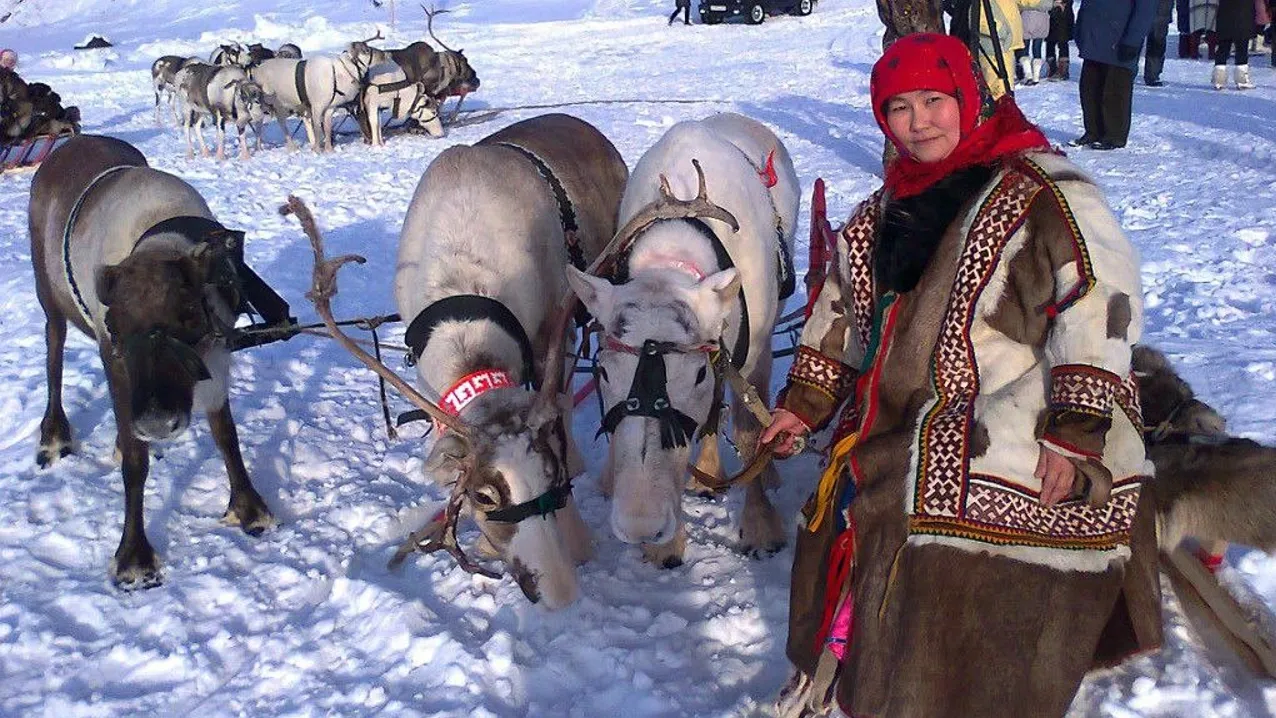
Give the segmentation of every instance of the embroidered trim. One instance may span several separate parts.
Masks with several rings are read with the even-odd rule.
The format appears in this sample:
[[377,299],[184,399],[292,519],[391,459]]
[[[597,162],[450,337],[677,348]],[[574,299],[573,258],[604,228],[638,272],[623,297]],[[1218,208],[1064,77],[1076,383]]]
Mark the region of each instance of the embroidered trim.
[[788,382],[805,385],[824,393],[837,402],[841,401],[849,395],[856,379],[855,373],[848,365],[832,359],[805,345],[799,345],[794,356],[794,360],[788,375]]
[[849,289],[855,327],[859,334],[861,346],[867,347],[870,342],[876,303],[872,264],[873,249],[876,243],[877,227],[880,216],[883,191],[879,190],[862,203],[856,210],[848,224],[840,233],[847,246],[847,275],[850,280]]
[[515,382],[509,373],[502,370],[493,370],[489,369],[477,371],[463,377],[453,384],[443,395],[439,405],[443,410],[454,416],[459,415],[462,410],[480,396],[492,390],[515,386]]
[[1110,417],[1114,400],[1121,388],[1122,381],[1118,375],[1094,366],[1078,364],[1068,364],[1052,367],[1051,372],[1051,390],[1049,400],[1051,409],[1072,411],[1105,418]]
[[1115,400],[1117,404],[1124,412],[1136,429],[1142,429],[1143,421],[1136,375],[1131,371],[1122,382],[1115,395]]

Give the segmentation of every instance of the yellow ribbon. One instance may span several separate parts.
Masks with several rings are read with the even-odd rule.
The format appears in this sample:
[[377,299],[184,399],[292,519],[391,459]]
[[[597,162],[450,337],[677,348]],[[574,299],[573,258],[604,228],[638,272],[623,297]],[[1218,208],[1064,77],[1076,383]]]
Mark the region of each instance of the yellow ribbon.
[[838,477],[848,461],[850,453],[858,441],[858,432],[853,432],[836,443],[831,452],[829,463],[823,472],[817,489],[815,511],[808,523],[807,530],[813,533],[818,530],[836,498],[834,492]]

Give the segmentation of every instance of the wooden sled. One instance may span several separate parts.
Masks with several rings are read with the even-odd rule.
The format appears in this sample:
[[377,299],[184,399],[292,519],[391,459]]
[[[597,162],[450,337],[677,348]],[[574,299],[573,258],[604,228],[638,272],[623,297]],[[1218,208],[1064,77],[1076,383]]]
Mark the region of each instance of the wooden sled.
[[56,135],[38,135],[6,145],[0,145],[0,171],[9,171],[22,168],[36,168],[57,147],[75,134],[69,131]]

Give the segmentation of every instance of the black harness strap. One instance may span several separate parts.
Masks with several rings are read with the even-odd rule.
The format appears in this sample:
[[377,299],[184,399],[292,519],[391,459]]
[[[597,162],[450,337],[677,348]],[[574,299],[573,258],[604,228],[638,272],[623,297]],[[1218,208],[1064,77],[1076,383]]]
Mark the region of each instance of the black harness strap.
[[639,352],[638,364],[626,400],[613,406],[605,415],[597,435],[613,434],[623,419],[628,416],[641,416],[655,419],[659,425],[661,448],[666,450],[687,445],[695,433],[696,421],[674,407],[668,395],[665,355],[676,349],[672,344],[650,340],[645,341]]
[[573,204],[565,188],[544,160],[526,148],[511,142],[496,143],[517,151],[528,159],[550,186],[559,208],[561,222],[565,236],[569,258],[575,268],[583,272],[588,266],[576,235],[579,229]]
[[518,523],[528,518],[539,516],[547,516],[560,509],[564,508],[571,494],[572,486],[570,480],[565,483],[561,483],[553,486],[544,493],[528,501],[502,509],[482,512],[486,520],[513,524]]
[[301,104],[308,109],[310,105],[308,93],[306,87],[305,68],[309,60],[302,60],[296,63],[294,77],[295,85]]
[[62,255],[65,277],[77,306],[81,311],[83,319],[91,325],[93,321],[91,313],[74,277],[70,248],[71,239],[79,213],[90,194],[100,181],[119,171],[145,165],[119,165],[105,169],[91,180],[77,198],[70,211],[64,228],[62,246]]
[[405,334],[405,341],[409,348],[409,360],[414,363],[420,358],[434,330],[442,321],[471,321],[486,320],[491,321],[515,339],[519,346],[523,363],[523,382],[539,389],[540,382],[534,371],[534,358],[531,342],[525,330],[515,315],[502,303],[489,297],[471,294],[448,296],[431,304],[419,313],[410,323]]
[[409,79],[386,83],[374,83],[372,86],[376,88],[379,92],[384,93],[397,92],[418,83],[416,83]]

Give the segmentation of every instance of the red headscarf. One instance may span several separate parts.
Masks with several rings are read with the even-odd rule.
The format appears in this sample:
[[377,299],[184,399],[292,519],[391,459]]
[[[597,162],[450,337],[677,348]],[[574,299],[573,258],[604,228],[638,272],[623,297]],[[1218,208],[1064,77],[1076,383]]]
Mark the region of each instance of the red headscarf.
[[[1026,119],[1009,94],[994,101],[966,46],[954,36],[919,32],[896,40],[875,64],[871,75],[870,90],[874,115],[881,129],[899,151],[899,156],[886,169],[886,188],[892,198],[904,198],[918,194],[954,171],[978,164],[987,164],[1003,156],[1031,149],[1050,150],[1050,144],[1038,128]],[[960,105],[960,141],[948,157],[938,162],[922,163],[911,157],[900,140],[892,134],[883,111],[892,96],[916,90],[934,90],[953,96]]]

